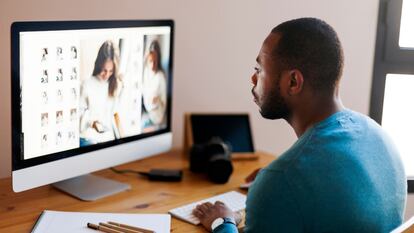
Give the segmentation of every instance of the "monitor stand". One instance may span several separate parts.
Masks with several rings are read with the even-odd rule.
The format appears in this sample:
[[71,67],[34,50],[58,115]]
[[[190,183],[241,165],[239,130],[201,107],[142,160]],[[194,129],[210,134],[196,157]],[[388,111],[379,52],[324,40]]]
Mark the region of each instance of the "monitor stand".
[[69,179],[52,184],[56,188],[83,201],[94,201],[102,198],[108,196],[130,189],[130,185],[122,183],[112,180],[96,176],[89,174],[80,176]]

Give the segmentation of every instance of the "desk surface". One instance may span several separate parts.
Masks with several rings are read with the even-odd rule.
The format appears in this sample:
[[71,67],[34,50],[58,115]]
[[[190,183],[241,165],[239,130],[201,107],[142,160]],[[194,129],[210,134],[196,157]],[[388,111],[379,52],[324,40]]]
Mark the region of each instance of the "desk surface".
[[[170,209],[195,201],[232,190],[238,190],[238,186],[243,183],[245,177],[256,168],[262,167],[274,160],[274,156],[264,153],[259,153],[259,160],[233,161],[234,171],[228,183],[220,185],[209,182],[204,174],[195,174],[190,172],[188,162],[178,150],[119,166],[118,169],[133,169],[143,171],[154,168],[184,169],[183,182],[150,182],[145,178],[130,174],[117,174],[107,169],[94,173],[100,176],[131,184],[132,189],[94,202],[84,202],[65,194],[50,186],[46,186],[19,193],[13,193],[10,178],[0,179],[0,232],[29,232],[40,214],[44,209],[62,211],[92,212],[129,213],[166,213]],[[202,227],[189,224],[172,217],[171,232],[205,232]]]

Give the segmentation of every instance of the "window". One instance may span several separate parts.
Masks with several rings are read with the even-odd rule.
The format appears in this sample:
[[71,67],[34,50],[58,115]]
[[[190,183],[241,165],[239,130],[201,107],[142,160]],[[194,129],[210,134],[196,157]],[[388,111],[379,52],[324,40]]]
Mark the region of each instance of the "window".
[[412,13],[414,10],[414,0],[380,0],[380,6],[378,20],[374,67],[371,95],[370,112],[370,116],[379,123],[382,124],[383,128],[388,132],[396,144],[401,154],[407,175],[409,192],[414,192],[414,82],[414,16]]
[[413,154],[414,150],[413,136],[414,128],[414,107],[406,107],[413,105],[414,95],[413,86],[414,88],[414,75],[392,74],[387,74],[386,77],[383,106],[382,121],[382,126],[391,136],[399,149],[405,168],[406,173],[410,175],[414,174],[414,158]]
[[402,48],[409,48],[414,49],[414,26],[413,28],[414,20],[414,16],[413,12],[414,8],[414,0],[403,0],[401,17],[401,21],[399,37],[399,46]]

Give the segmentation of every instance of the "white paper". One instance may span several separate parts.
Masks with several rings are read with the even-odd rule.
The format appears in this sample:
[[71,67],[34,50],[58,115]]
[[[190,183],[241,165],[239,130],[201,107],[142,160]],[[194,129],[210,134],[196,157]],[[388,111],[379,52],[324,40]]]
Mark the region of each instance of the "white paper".
[[129,214],[107,213],[70,212],[52,211],[44,210],[32,232],[33,233],[97,233],[97,231],[92,229],[87,228],[87,223],[92,223],[97,225],[101,222],[105,222],[111,221],[144,228],[155,231],[157,233],[170,233],[171,216],[168,214]]

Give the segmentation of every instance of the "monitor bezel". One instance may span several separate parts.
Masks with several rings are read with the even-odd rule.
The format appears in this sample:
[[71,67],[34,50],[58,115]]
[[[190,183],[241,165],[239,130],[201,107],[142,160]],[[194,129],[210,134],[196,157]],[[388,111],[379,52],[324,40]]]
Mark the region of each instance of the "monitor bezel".
[[[107,148],[116,146],[171,132],[172,98],[174,37],[174,20],[96,20],[94,21],[44,21],[14,22],[11,26],[11,93],[12,133],[12,171],[16,171],[22,169],[76,156],[80,156],[86,153],[93,152]],[[39,31],[79,30],[84,29],[130,28],[131,27],[155,27],[158,26],[166,26],[171,28],[170,37],[170,45],[169,62],[167,82],[167,128],[152,132],[119,139],[116,140],[73,149],[41,156],[29,159],[22,159],[23,155],[22,150],[23,146],[22,129],[20,79],[20,32]]]

